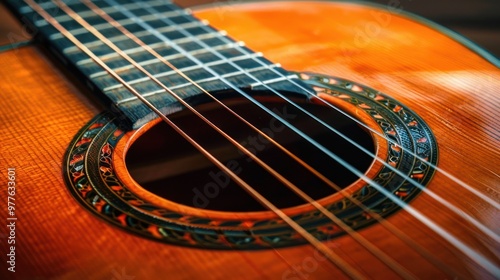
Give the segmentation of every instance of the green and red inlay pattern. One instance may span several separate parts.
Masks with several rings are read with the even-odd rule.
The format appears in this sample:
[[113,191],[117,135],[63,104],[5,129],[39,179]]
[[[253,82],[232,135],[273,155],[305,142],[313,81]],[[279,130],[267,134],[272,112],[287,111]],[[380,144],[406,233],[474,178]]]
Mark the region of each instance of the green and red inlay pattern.
[[[217,220],[199,216],[187,215],[157,206],[132,193],[115,174],[112,162],[114,148],[124,133],[118,126],[112,113],[106,112],[95,118],[80,131],[71,144],[67,152],[64,163],[65,179],[71,192],[80,203],[99,217],[118,227],[142,236],[173,244],[208,248],[229,249],[253,249],[288,246],[306,243],[303,239],[286,224],[278,218],[265,220]],[[371,179],[406,203],[415,197],[433,176],[434,170],[429,164],[435,165],[437,161],[437,144],[429,128],[418,116],[403,105],[380,92],[346,80],[309,73],[300,75],[304,81],[315,88],[318,93],[327,94],[340,100],[354,105],[368,113],[379,126],[388,142],[388,154],[384,160],[387,164]],[[342,230],[317,210],[290,217],[319,239],[324,240],[343,234]],[[331,212],[352,228],[357,229],[375,223],[374,219],[349,199],[345,198],[324,206]],[[351,196],[378,214],[384,217],[401,208],[371,185],[367,184]],[[418,183],[416,187],[411,181]]]

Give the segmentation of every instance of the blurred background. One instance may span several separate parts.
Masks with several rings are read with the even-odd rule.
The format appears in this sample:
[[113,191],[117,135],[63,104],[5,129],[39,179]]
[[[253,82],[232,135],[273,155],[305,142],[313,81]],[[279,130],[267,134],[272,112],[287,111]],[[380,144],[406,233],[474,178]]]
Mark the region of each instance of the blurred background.
[[[368,0],[364,2],[376,3],[385,6],[396,3],[401,6],[404,11],[416,14],[426,18],[461,34],[500,59],[500,0]],[[0,35],[0,45],[8,44],[14,40],[19,41],[19,36],[9,38],[9,34],[13,34],[12,29],[16,22],[9,15],[5,10],[3,6],[0,6]],[[173,0],[179,5],[183,7],[190,7],[198,5],[217,5],[217,3],[225,1],[237,4],[246,0]],[[18,35],[23,34],[18,30],[13,32]]]

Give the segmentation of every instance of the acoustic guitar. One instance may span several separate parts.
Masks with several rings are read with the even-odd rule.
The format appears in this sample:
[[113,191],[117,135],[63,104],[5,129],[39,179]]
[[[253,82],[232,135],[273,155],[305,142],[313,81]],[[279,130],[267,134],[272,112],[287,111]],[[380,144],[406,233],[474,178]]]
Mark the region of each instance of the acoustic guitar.
[[33,36],[33,41],[3,47],[0,54],[1,158],[1,279],[476,279],[500,278],[499,113],[500,66],[499,61],[467,40],[417,16],[407,14],[396,0],[384,7],[340,2],[283,2],[221,3],[188,11],[166,0],[73,0],[63,1],[7,0],[5,4]]

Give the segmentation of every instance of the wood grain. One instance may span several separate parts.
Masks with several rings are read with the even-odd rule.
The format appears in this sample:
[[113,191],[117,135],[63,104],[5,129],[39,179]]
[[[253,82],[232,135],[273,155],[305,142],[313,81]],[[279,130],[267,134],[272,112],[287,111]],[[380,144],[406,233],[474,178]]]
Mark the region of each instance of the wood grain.
[[[1,279],[133,279],[195,279],[328,279],[345,277],[308,246],[264,251],[213,251],[172,246],[144,239],[117,229],[95,217],[78,204],[63,184],[61,166],[63,155],[69,143],[78,130],[101,109],[36,47],[26,47],[0,54],[0,103],[1,187],[6,185],[6,168],[16,167],[17,201],[16,274],[7,273],[5,261],[0,266]],[[352,4],[324,3],[278,3],[224,5],[196,13],[202,18],[208,19],[215,27],[226,30],[233,37],[246,42],[249,47],[290,70],[318,72],[354,80],[385,92],[411,107],[431,126],[438,140],[440,152],[439,166],[499,203],[499,196],[499,103],[500,73],[499,69],[445,35],[409,19],[375,9]],[[466,277],[493,278],[477,265],[406,213],[402,212],[388,219],[433,255]],[[453,214],[427,195],[421,195],[412,205],[491,260],[497,267],[499,244]],[[452,182],[443,173],[438,173],[428,188],[499,234],[499,211]],[[362,234],[420,278],[446,278],[439,268],[426,261],[379,225],[362,230]],[[397,278],[395,274],[346,236],[326,243],[364,274],[377,279]],[[0,200],[1,218],[5,221],[6,198]],[[8,248],[6,243],[1,241],[0,252],[4,255]]]

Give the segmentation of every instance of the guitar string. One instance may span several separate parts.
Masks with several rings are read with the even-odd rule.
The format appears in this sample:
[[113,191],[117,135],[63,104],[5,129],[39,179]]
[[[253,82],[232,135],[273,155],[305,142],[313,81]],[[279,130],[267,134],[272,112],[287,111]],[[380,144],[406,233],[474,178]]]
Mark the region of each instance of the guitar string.
[[[384,164],[388,168],[392,170],[402,177],[407,179],[411,184],[416,186],[435,199],[438,199],[438,202],[446,202],[445,206],[449,208],[459,216],[460,216],[476,227],[485,234],[490,236],[492,239],[499,240],[500,237],[494,233],[489,229],[470,216],[438,196],[430,190],[425,188],[415,181],[386,163],[380,158],[376,157],[372,154],[368,153],[369,155],[373,157],[378,161]],[[321,121],[314,116],[310,114],[299,106],[278,92],[266,85],[262,84],[264,86],[268,89],[273,92],[277,95],[282,98],[290,104],[301,110],[317,121]],[[275,118],[279,119],[282,123],[286,125],[295,132],[300,135],[300,132],[290,127],[288,123],[266,108],[261,108],[264,110]],[[241,91],[233,87],[234,89],[249,100],[253,102],[254,104],[259,105],[258,101]],[[331,130],[346,140],[350,141],[350,143],[358,147],[360,146],[343,135],[339,134],[336,130]],[[201,46],[207,47],[205,43],[201,41],[194,37],[194,41],[197,41]],[[244,71],[237,65],[236,65],[230,61],[227,62],[241,71]],[[172,22],[167,22],[168,19],[160,19],[168,24],[172,24]],[[121,10],[124,14],[128,14],[134,16],[133,14],[128,12]],[[115,1],[111,0],[114,5],[118,5]],[[472,229],[467,228],[467,230],[472,232]],[[253,77],[257,82],[259,81],[257,78]],[[226,80],[225,83],[231,85]],[[326,102],[324,100],[320,99],[322,102]],[[338,111],[340,108],[334,108]],[[343,112],[341,113],[345,115],[347,113]],[[104,0],[109,3],[111,1]],[[151,30],[153,34],[155,30]],[[273,68],[269,70],[275,71]],[[366,153],[366,149],[362,151]],[[156,11],[154,8],[150,9]],[[163,37],[163,39],[169,39],[164,37]],[[312,140],[306,139],[310,142]],[[333,106],[331,103],[329,106]],[[374,130],[371,127],[370,130]],[[324,121],[322,124],[325,125]],[[212,53],[217,54],[212,51]],[[193,61],[197,59],[192,59]],[[354,118],[350,116],[351,119]],[[355,121],[359,123],[356,119]],[[376,133],[380,135],[377,131]],[[383,135],[381,137],[385,138]],[[317,148],[321,148],[317,146]],[[146,5],[148,4],[144,3]],[[190,55],[186,54],[188,56]]]
[[[312,199],[309,199],[305,198],[310,202],[312,202]],[[113,26],[117,27],[117,24],[115,23],[111,25],[115,25]],[[325,213],[327,217],[328,215],[329,217],[329,215]],[[131,37],[128,35],[127,35],[127,36]],[[143,47],[145,46],[143,45],[142,45]],[[117,51],[116,48],[115,51]],[[152,51],[150,50],[149,50],[150,52]],[[331,218],[332,220],[334,219],[332,218]],[[108,42],[107,44],[109,45]],[[98,14],[97,12],[96,14]],[[102,17],[102,14],[101,15]],[[109,19],[108,20],[109,22]],[[122,31],[123,33],[123,30]],[[102,41],[102,38],[101,39]],[[136,40],[136,42],[137,42],[137,41]],[[171,68],[172,68],[172,67],[171,66]],[[303,195],[302,194],[302,196],[303,196]],[[317,208],[318,208],[318,207],[317,206]],[[324,211],[323,210],[323,212],[324,212]],[[334,220],[334,222],[335,222],[335,221]],[[338,225],[338,222],[337,223]],[[365,247],[366,247],[366,246],[365,245]]]
[[378,214],[364,205],[358,200],[350,196],[349,194],[313,168],[266,134],[258,129],[224,104],[199,85],[155,51],[136,36],[125,28],[95,4],[87,0],[81,1],[86,5],[96,14],[102,17],[109,23],[146,50],[153,55],[159,60],[190,82],[220,105],[242,121],[277,147],[305,167],[315,175],[334,189],[366,212],[390,231],[397,236],[420,254],[430,260],[430,262],[440,267],[444,267],[444,269],[449,274],[452,270],[446,265],[424,250],[421,247],[391,224],[387,222]]
[[360,244],[364,246],[367,250],[405,279],[415,279],[414,275],[372,244],[358,233],[348,226],[340,219],[327,210],[286,178],[280,174],[223,131],[191,106],[179,96],[171,90],[129,56],[113,43],[111,42],[97,30],[64,3],[60,1],[52,1],[62,10],[95,36],[101,40],[142,72],[167,91],[180,103],[195,114],[207,124],[223,136],[235,146],[256,162],[267,170],[271,174],[282,182],[288,187],[305,200],[311,204],[327,217],[341,228]]
[[[474,189],[467,189],[472,192],[476,195],[487,202],[494,205],[497,209],[500,207],[500,204],[499,204],[495,202],[491,199],[478,191]],[[443,174],[448,177],[453,176],[447,172],[443,170],[439,170],[435,165],[431,164],[430,166],[437,170],[438,172],[442,172],[446,174]],[[373,129],[369,127],[362,123],[358,123],[361,125],[375,133],[379,134],[378,133],[377,131],[373,131]],[[274,69],[269,69],[277,74],[283,76],[281,77],[287,78],[287,77],[278,72]],[[304,88],[304,90],[308,91],[308,94],[315,96],[313,92],[312,94],[307,88]],[[406,149],[408,148],[402,147],[404,151],[405,150],[413,154],[413,151],[409,150]],[[459,184],[460,186],[461,182],[457,182],[458,178],[455,178],[451,181],[454,181]],[[354,121],[359,121],[355,119],[354,119],[349,115],[345,115],[350,118]],[[152,7],[150,3],[148,1],[148,7],[149,5],[152,9],[156,10],[156,8]],[[289,81],[295,84],[295,81],[294,81],[289,78],[288,79]],[[387,139],[389,142],[394,143],[392,139]],[[329,103],[325,103],[326,105],[331,106],[333,105]],[[334,108],[332,109],[339,110],[339,109],[335,107],[331,107]],[[345,114],[345,112],[341,111],[339,111],[340,113]],[[421,160],[425,160],[426,159],[418,158]],[[209,28],[206,26],[202,27],[205,28]],[[384,137],[385,136],[378,134],[382,137]],[[326,102],[323,100],[321,100],[321,102]],[[261,63],[260,61],[256,61],[256,62]]]
[[[437,171],[440,172],[451,180],[491,205],[500,210],[500,203],[496,202],[488,196],[481,192],[475,189],[471,186],[465,182],[458,178],[452,174],[442,169],[436,165],[431,163],[427,163],[431,167]],[[327,101],[323,99],[318,98],[321,102],[349,118],[378,136],[386,138],[381,134],[377,131],[353,117]],[[274,73],[286,79],[293,84],[299,87],[303,90],[307,92],[313,98],[318,96],[308,88],[304,87],[293,79],[284,75],[278,71],[274,69],[269,69]],[[411,150],[404,147],[400,147],[405,151],[416,157],[420,160],[425,161],[425,159],[420,157],[420,156]],[[391,139],[384,139],[393,144],[399,144]],[[261,61],[255,60],[255,62],[259,63],[264,66]],[[156,8],[149,5],[151,9],[156,11]],[[206,29],[209,27],[207,26],[202,27]]]
[[[444,206],[452,206],[452,210],[459,216],[465,219],[470,223],[479,228],[484,233],[488,235],[494,239],[498,239],[498,236],[496,235],[490,230],[479,223],[473,218],[469,215],[464,213],[455,207],[450,204]],[[418,187],[425,190],[426,194],[433,194],[430,190],[426,189],[421,186],[415,181],[405,175],[400,173],[399,170],[394,171],[402,176],[407,178],[409,182]],[[291,101],[284,96],[277,92],[273,89],[264,84],[264,86],[279,96],[292,105],[296,105]],[[258,102],[251,97],[235,88],[236,92],[237,91],[249,100],[253,102],[257,105]],[[284,121],[277,116],[271,111],[265,108],[261,108],[278,119],[283,123],[287,125],[286,121]],[[196,38],[194,38],[194,41],[198,41],[199,44],[205,47],[207,47],[205,44]],[[228,61],[231,65],[241,70],[242,70],[239,66],[229,61]],[[168,24],[172,24],[171,22],[167,22],[168,19],[160,19]],[[126,11],[120,10],[125,14],[131,14]],[[388,166],[385,164],[390,169],[394,170],[393,166]],[[316,117],[309,114],[309,116],[318,120]],[[352,144],[356,145],[357,143],[351,141]],[[381,161],[381,159],[374,157],[379,161]],[[116,6],[117,2],[112,1]],[[300,106],[295,106],[299,109],[301,109]],[[288,126],[289,128],[293,130],[293,127]],[[296,130],[294,130],[296,133],[301,134]],[[468,230],[472,230],[466,227],[464,227]],[[104,0],[109,3],[111,1]],[[445,201],[441,199],[439,202]],[[259,79],[253,78],[257,81]],[[229,86],[231,84],[226,82]],[[354,120],[358,123],[360,121]],[[337,107],[336,110],[340,110]],[[347,114],[344,111],[343,114]],[[154,33],[154,30],[151,31]],[[331,104],[328,106],[332,106]],[[347,140],[349,139],[343,138]],[[147,5],[147,3],[144,4]],[[436,196],[433,197],[436,198]]]
[[[287,102],[332,131],[362,151],[387,167],[400,176],[404,178],[409,182],[434,199],[448,208],[456,214],[464,219],[497,242],[500,242],[500,236],[468,214],[463,212],[455,206],[444,199],[431,190],[423,186],[412,178],[403,173],[394,167],[388,164],[383,160],[361,146],[357,143],[313,115],[283,95],[266,85],[261,84]],[[389,139],[372,128],[349,115],[332,104],[318,97],[308,89],[297,83],[291,79],[286,78],[291,82],[299,87],[318,100],[346,116],[350,119],[361,125],[391,143],[399,145],[391,139]],[[419,156],[414,152],[404,147],[401,147],[417,158],[427,163],[427,161]],[[258,101],[257,101],[243,92],[237,91],[255,104],[259,106]],[[243,71],[242,68],[228,60],[228,63],[240,70]],[[205,44],[196,38],[193,39],[201,45],[208,48]],[[268,69],[285,78],[286,77],[274,69]],[[493,202],[493,206],[500,209],[500,204]],[[277,116],[267,109],[268,113],[275,117]],[[264,66],[263,62],[253,59],[258,63]],[[223,59],[221,55],[211,51],[216,55]],[[257,78],[253,77],[256,81],[260,81]],[[115,4],[117,4],[114,0],[110,0]],[[166,23],[167,19],[161,19]],[[154,7],[150,9],[156,11]],[[108,4],[109,0],[105,0]],[[208,26],[204,26],[204,28],[208,28]],[[288,125],[282,121],[286,125]]]
[[[416,186],[424,192],[440,202],[444,202],[448,208],[449,208],[458,215],[465,219],[474,226],[479,228],[482,232],[488,235],[492,238],[498,240],[500,237],[494,233],[486,227],[469,215],[461,211],[455,207],[451,204],[446,202],[445,200],[438,196],[430,190],[425,188],[411,178],[407,177],[407,175],[403,174],[398,170],[391,166],[387,166],[387,165],[381,158],[374,157],[378,161],[384,164],[399,175],[407,178],[410,183]],[[272,91],[289,103],[296,105],[288,99],[272,89],[264,85],[265,86]],[[254,100],[243,92],[237,91],[251,101],[258,106],[258,102]],[[234,67],[238,68],[240,67],[228,61]],[[275,117],[276,117],[273,113],[268,110],[267,112]],[[205,44],[195,38],[195,40],[199,41],[200,45]],[[310,113],[309,116],[318,120],[318,119],[313,116]],[[344,139],[349,140],[344,135],[339,135],[344,137]],[[352,145],[356,145],[357,143],[351,141]],[[275,71],[273,68],[269,70]],[[307,114],[309,112],[302,111]],[[373,157],[373,155],[369,153],[368,154]],[[338,132],[334,131],[333,132],[338,134]],[[114,5],[117,3],[113,1]],[[301,109],[300,107],[296,106],[297,108]],[[339,110],[338,107],[334,109]],[[345,111],[341,113],[346,114]],[[358,123],[360,121],[354,120]],[[367,153],[365,149],[363,152]],[[319,99],[323,102],[326,101]],[[329,106],[333,106],[330,103]],[[228,85],[230,84],[226,82]],[[349,116],[351,119],[353,118]],[[373,130],[372,128],[369,129]],[[255,80],[258,81],[258,79]],[[389,141],[392,142],[392,140]]]
[[[469,218],[470,222],[474,223],[477,221],[475,220],[470,218],[470,215]],[[459,212],[456,214],[462,214],[461,212],[457,211],[455,212]],[[197,41],[201,43],[202,46],[203,44],[203,42],[201,42],[198,40]],[[233,66],[237,67],[238,66],[233,64]],[[272,71],[277,71],[274,69],[272,69]],[[478,226],[477,222],[476,225],[477,226]],[[108,1],[107,1],[108,3],[110,2]],[[207,28],[206,26],[205,28]],[[414,181],[413,183],[415,183]],[[480,224],[479,226],[481,226]],[[331,104],[330,105],[331,107]],[[484,231],[484,228],[483,229]]]
[[[280,76],[281,76],[308,93],[311,97],[316,98],[326,105],[344,115],[354,121],[358,124],[368,129],[377,135],[383,138],[389,142],[395,144],[399,144],[390,139],[388,139],[377,131],[356,119],[332,104],[328,102],[323,99],[317,97],[317,95],[308,88],[306,88],[299,84],[294,80],[284,75],[275,69],[268,69],[271,71]],[[486,203],[487,202],[491,204],[498,209],[500,209],[500,204],[493,201],[489,198],[483,196],[482,199],[486,199]],[[425,159],[421,158],[414,152],[404,147],[400,147],[406,149],[408,152],[419,159],[425,162]],[[415,181],[411,178],[407,178],[413,184],[418,187],[422,187],[419,183]],[[466,218],[470,222],[474,224],[477,221],[468,215]],[[431,191],[427,189],[423,192],[426,192],[435,198],[437,196]],[[364,152],[380,161],[383,161],[383,159],[377,158],[372,154],[368,154],[365,150]],[[460,215],[461,211],[455,207],[454,212]],[[193,39],[202,45],[207,46],[202,42],[196,38]],[[232,64],[230,61],[229,63],[233,66],[241,70],[238,65]],[[255,62],[259,63],[264,66],[263,62],[254,59]],[[202,28],[209,30],[209,26],[203,26]],[[454,207],[448,203],[444,206],[450,207]],[[498,235],[496,235],[496,241],[500,242]],[[338,135],[340,136],[347,140],[345,135]],[[157,11],[153,6],[150,10]],[[162,19],[166,24],[168,19]],[[290,100],[284,100],[290,103],[294,103]],[[485,231],[492,236],[491,231]],[[407,175],[401,174],[397,174],[401,176],[405,176]],[[475,226],[482,227],[476,223]],[[442,198],[440,201],[441,202],[445,201]],[[388,168],[393,168],[392,166],[388,166]],[[313,117],[310,113],[309,117]],[[314,120],[319,121],[319,118]],[[218,57],[223,58],[222,55]],[[333,131],[337,134],[339,132]],[[285,96],[279,96],[283,98]],[[108,0],[104,1],[109,2]],[[112,0],[114,3],[117,3]],[[354,145],[355,143],[351,143]]]
[[324,244],[318,240],[265,198],[257,192],[243,180],[237,176],[234,172],[217,159],[201,146],[182,130],[166,116],[154,106],[110,68],[101,60],[87,48],[75,37],[40,7],[37,3],[32,0],[24,0],[28,5],[45,19],[67,38],[89,56],[98,64],[117,80],[124,85],[146,105],[175,130],[221,170],[222,170],[254,197],[265,207],[271,210],[326,257],[347,275],[352,278],[359,279],[364,279],[366,278]]

